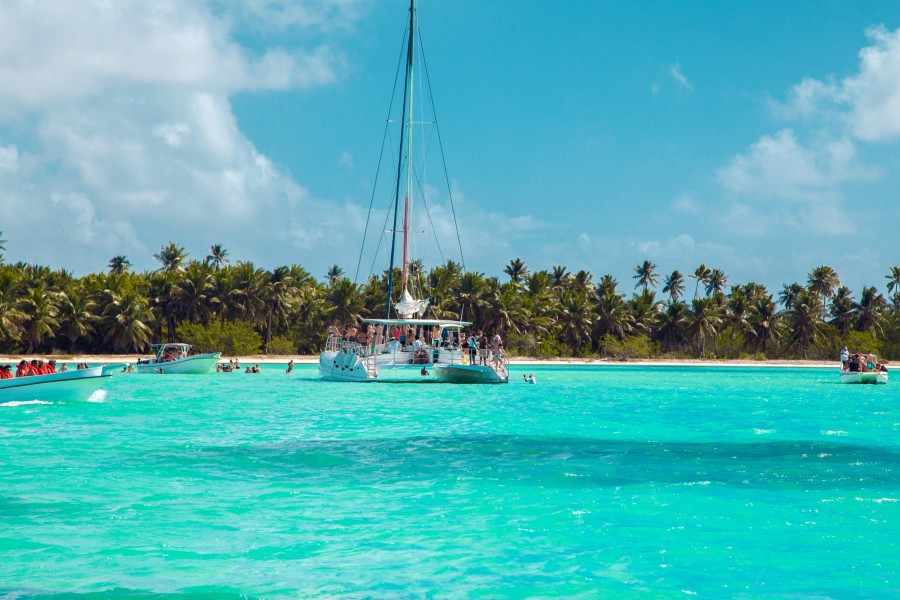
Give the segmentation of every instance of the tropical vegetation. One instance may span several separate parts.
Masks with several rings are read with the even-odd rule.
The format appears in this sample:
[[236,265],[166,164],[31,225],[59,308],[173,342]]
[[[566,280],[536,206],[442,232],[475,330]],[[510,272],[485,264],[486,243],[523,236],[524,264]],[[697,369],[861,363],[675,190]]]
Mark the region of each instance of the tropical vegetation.
[[[563,357],[784,358],[833,359],[842,345],[892,358],[900,358],[900,267],[891,267],[885,278],[886,296],[874,286],[864,286],[857,295],[841,284],[839,274],[828,265],[813,267],[804,283],[792,282],[773,292],[757,282],[733,283],[723,270],[702,265],[690,270],[661,274],[649,259],[635,267],[631,291],[609,274],[598,278],[586,271],[571,272],[563,266],[532,272],[521,258],[511,259],[501,278],[467,270],[452,260],[426,271],[421,263],[412,264],[410,276],[429,301],[427,317],[472,321],[478,329],[500,333],[510,354],[539,357]],[[126,256],[111,257],[107,271],[77,277],[65,270],[24,263],[4,263],[4,241],[0,231],[0,352],[7,354],[142,353],[158,341],[186,341],[204,349],[235,353],[313,354],[322,349],[329,325],[345,326],[368,317],[384,317],[388,272],[374,275],[357,285],[335,264],[319,280],[300,265],[286,265],[270,270],[231,257],[221,244],[214,245],[202,260],[191,259],[180,244],[169,242],[154,255],[160,266],[153,272],[134,272]]]

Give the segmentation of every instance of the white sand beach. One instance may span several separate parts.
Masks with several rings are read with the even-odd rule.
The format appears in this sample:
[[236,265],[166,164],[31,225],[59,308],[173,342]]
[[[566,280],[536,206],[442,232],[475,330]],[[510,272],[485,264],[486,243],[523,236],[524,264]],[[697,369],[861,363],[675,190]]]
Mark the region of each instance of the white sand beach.
[[[601,358],[574,358],[538,359],[527,357],[511,357],[510,362],[512,367],[541,366],[594,366],[599,367],[620,366],[681,366],[704,367],[759,367],[802,368],[832,368],[837,369],[840,364],[836,361],[799,360],[731,360],[669,359],[633,359],[625,360]],[[36,355],[6,356],[0,357],[0,364],[16,364],[23,359],[41,358],[45,360],[52,358],[67,364],[85,362],[95,364],[133,363],[140,359],[148,358],[149,354],[136,355],[56,355],[50,356]],[[318,355],[252,355],[250,356],[223,356],[222,361],[226,362],[230,359],[237,359],[243,365],[285,364],[292,359],[295,364],[318,364]]]

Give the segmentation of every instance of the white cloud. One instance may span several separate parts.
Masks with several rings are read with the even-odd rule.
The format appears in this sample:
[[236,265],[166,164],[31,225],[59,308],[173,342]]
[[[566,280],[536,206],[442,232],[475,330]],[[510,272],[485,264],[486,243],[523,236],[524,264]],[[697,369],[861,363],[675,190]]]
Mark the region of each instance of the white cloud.
[[693,91],[693,85],[681,71],[681,67],[679,63],[670,66],[669,71],[669,75],[683,88],[689,91]]
[[[296,253],[313,251],[324,238],[337,245],[355,245],[355,231],[348,227],[343,212],[316,198],[259,152],[240,130],[229,101],[230,94],[247,90],[301,88],[332,83],[342,68],[342,58],[318,40],[306,48],[268,48],[255,55],[233,41],[235,20],[226,7],[214,14],[205,4],[168,1],[149,3],[125,0],[113,3],[5,2],[0,26],[0,125],[9,124],[18,137],[0,140],[0,212],[10,258],[63,266],[79,272],[102,269],[111,255],[127,253],[137,268],[153,268],[151,255],[170,239],[185,244],[193,256],[203,256],[211,243],[224,243],[235,256],[274,262],[303,261]],[[283,4],[295,26],[320,27],[319,15],[350,15],[355,2],[338,2]],[[263,19],[278,2],[255,3]]]
[[871,177],[872,173],[858,164],[856,160],[856,150],[853,142],[846,138],[834,140],[823,139],[814,145],[806,146],[799,141],[792,130],[785,129],[772,136],[763,136],[752,146],[747,154],[735,156],[729,165],[719,170],[718,177],[726,189],[741,194],[751,194],[757,197],[796,201],[816,201],[833,200],[839,198],[838,185]]
[[900,136],[900,29],[891,32],[881,26],[868,29],[867,35],[873,44],[860,50],[858,72],[841,80],[830,77],[823,81],[808,78],[793,87],[785,104],[776,106],[777,112],[789,118],[797,116],[825,120],[836,116],[842,123],[846,134],[863,141],[881,141],[894,139]]
[[347,151],[343,151],[338,161],[338,164],[346,167],[352,170],[354,167],[354,163],[352,154]]
[[18,169],[19,156],[17,147],[13,144],[8,146],[0,146],[0,171],[7,171],[12,172]]
[[702,213],[702,208],[700,204],[692,193],[685,193],[674,198],[670,205],[670,210],[674,212],[690,215],[696,215]]

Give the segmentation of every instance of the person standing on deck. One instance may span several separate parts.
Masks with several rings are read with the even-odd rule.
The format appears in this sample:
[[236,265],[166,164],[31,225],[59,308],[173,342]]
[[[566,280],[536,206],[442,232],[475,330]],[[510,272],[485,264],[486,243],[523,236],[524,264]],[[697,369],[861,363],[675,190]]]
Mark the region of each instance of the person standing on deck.
[[848,349],[845,345],[840,352],[841,370],[843,371],[847,369],[847,364],[849,360],[849,353]]

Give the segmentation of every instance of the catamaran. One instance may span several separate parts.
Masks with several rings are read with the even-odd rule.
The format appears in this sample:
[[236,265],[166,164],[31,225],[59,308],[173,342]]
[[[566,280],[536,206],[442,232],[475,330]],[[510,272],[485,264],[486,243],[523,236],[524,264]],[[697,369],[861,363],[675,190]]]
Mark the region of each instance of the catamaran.
[[[473,324],[463,320],[424,318],[429,302],[414,296],[410,289],[410,250],[411,202],[414,197],[414,179],[421,174],[413,168],[413,126],[423,124],[413,120],[413,108],[417,38],[416,1],[410,1],[403,109],[403,117],[400,122],[400,142],[393,202],[393,221],[385,319],[364,319],[367,329],[365,341],[341,336],[339,332],[330,333],[324,350],[319,356],[319,369],[323,378],[331,381],[383,382],[508,383],[508,359],[500,352],[488,353],[484,350],[474,362],[467,348],[461,346],[461,332]],[[402,210],[402,261],[400,271],[400,297],[398,302],[392,303],[398,223]],[[401,207],[401,191],[404,187],[406,195]]]

